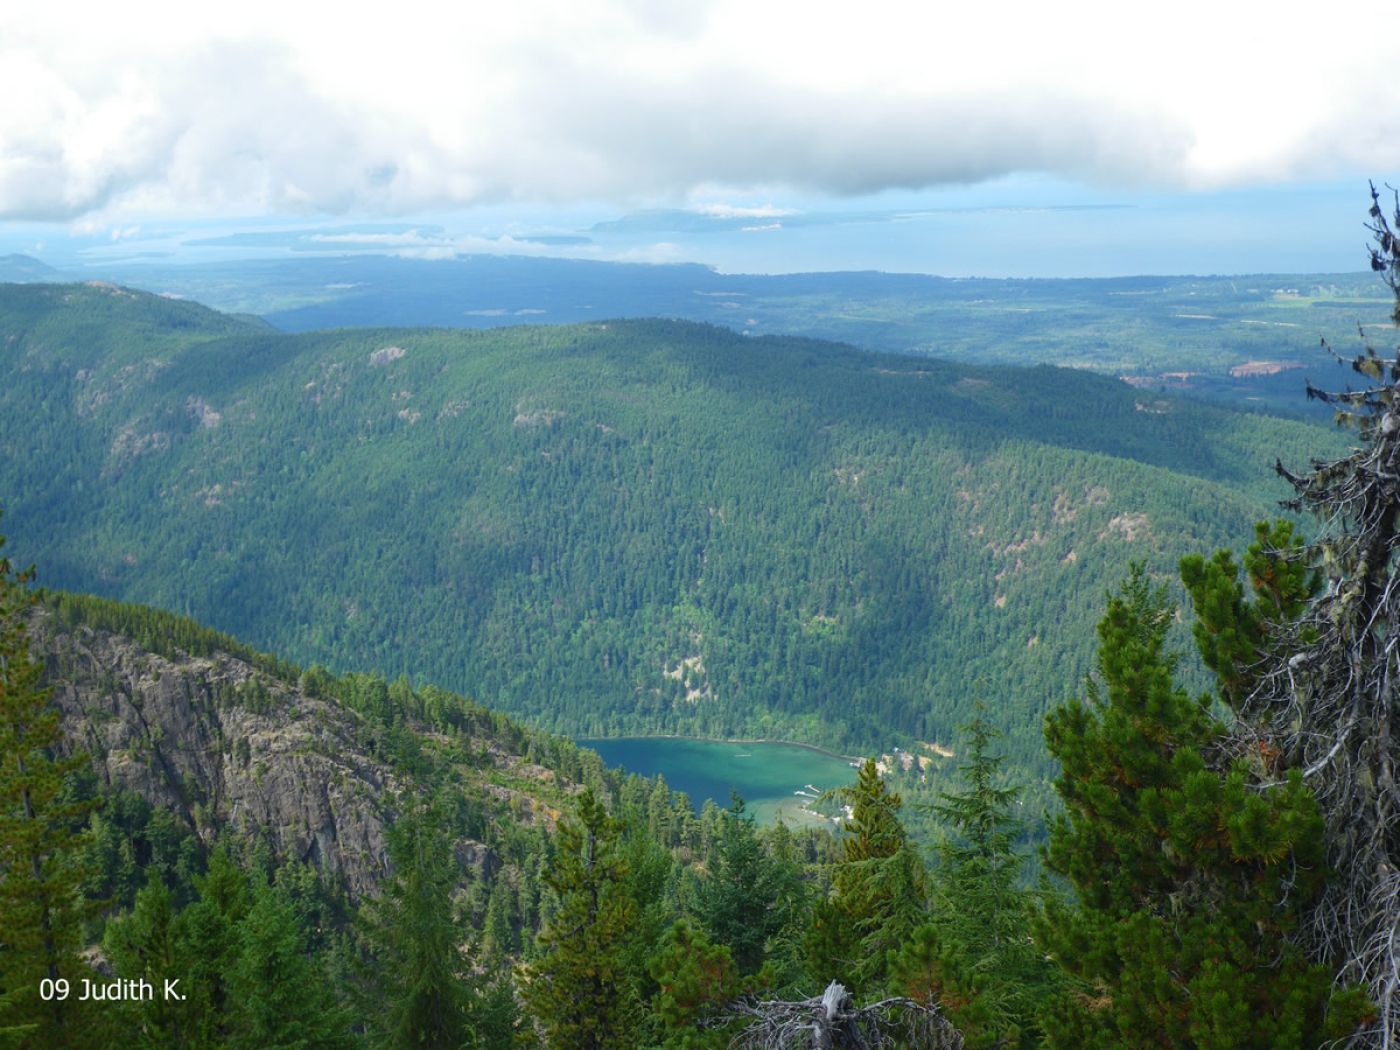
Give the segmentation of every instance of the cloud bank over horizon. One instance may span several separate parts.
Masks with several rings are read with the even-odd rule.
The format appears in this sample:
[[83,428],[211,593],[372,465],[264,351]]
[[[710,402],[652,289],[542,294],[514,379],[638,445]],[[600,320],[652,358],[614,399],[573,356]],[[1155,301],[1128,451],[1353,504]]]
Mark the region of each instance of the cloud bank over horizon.
[[843,196],[981,182],[1014,173],[1043,173],[1109,189],[1196,190],[1356,175],[1383,178],[1400,165],[1400,85],[1369,32],[1398,21],[1379,3],[1331,4],[1324,24],[1283,17],[1273,5],[1190,3],[1145,15],[1106,3],[984,5],[960,11],[876,0],[861,6],[692,0],[660,7],[637,0],[529,0],[504,11],[442,9],[408,0],[368,21],[329,6],[258,3],[207,15],[173,3],[92,6],[81,18],[29,9],[0,15],[0,219],[47,221],[178,213],[408,214],[428,209],[514,202],[610,201],[628,207],[685,204],[722,210],[726,195],[796,192]]

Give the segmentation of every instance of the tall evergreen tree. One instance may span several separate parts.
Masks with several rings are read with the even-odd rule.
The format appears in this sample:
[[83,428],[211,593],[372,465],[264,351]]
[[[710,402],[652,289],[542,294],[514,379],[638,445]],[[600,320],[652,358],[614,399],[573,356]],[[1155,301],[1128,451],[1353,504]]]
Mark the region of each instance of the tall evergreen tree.
[[887,789],[872,759],[867,759],[860,771],[857,784],[841,792],[851,814],[843,825],[842,855],[832,872],[833,896],[814,907],[812,929],[808,939],[808,964],[812,977],[821,982],[835,978],[856,994],[878,990],[885,981],[889,953],[903,945],[924,918],[927,891],[923,864],[909,841],[899,816],[903,798]]
[[[1321,894],[1307,905],[1297,940],[1315,957],[1327,959],[1339,973],[1339,981],[1364,985],[1377,1008],[1376,1017],[1352,1043],[1362,1047],[1390,1047],[1400,1043],[1400,789],[1397,779],[1395,683],[1400,671],[1400,488],[1400,352],[1382,357],[1367,343],[1350,363],[1363,380],[1362,389],[1331,393],[1308,386],[1308,394],[1335,409],[1338,424],[1356,427],[1360,441],[1341,459],[1312,461],[1311,470],[1298,476],[1275,464],[1296,495],[1285,506],[1314,515],[1319,535],[1301,551],[1275,542],[1254,554],[1264,568],[1292,573],[1287,589],[1297,594],[1296,577],[1319,571],[1323,585],[1305,602],[1275,608],[1268,598],[1274,581],[1245,562],[1256,600],[1247,603],[1229,561],[1198,567],[1198,590],[1213,599],[1210,631],[1223,640],[1217,659],[1244,670],[1230,700],[1238,715],[1225,751],[1265,766],[1272,777],[1302,774],[1321,804],[1327,861],[1334,872]],[[1372,185],[1369,229],[1375,234],[1370,261],[1394,295],[1393,320],[1400,321],[1400,197],[1386,210]]]
[[239,927],[253,904],[249,879],[222,844],[211,851],[206,873],[195,880],[198,898],[177,916],[178,934],[184,957],[182,984],[186,997],[183,1022],[190,1045],[201,1049],[223,1047],[232,1036],[238,1004],[229,982],[240,953]]
[[[772,897],[774,908],[783,914],[783,922],[769,937],[765,953],[765,979],[775,989],[787,994],[803,981],[802,939],[810,920],[813,892],[806,860],[791,829],[781,821],[764,833],[763,840],[771,867]],[[832,845],[830,838],[823,833],[822,839]]]
[[344,1022],[306,952],[304,932],[299,928],[292,904],[284,890],[277,886],[259,885],[251,907],[240,925],[237,961],[228,976],[230,992],[233,998],[235,1023],[228,1045],[238,1050],[330,1050],[348,1045]]
[[[237,870],[222,849],[211,858],[211,874],[200,880],[201,898],[177,914],[171,894],[154,866],[147,869],[148,880],[130,913],[108,922],[103,941],[104,952],[118,978],[147,980],[157,991],[152,999],[106,1005],[123,1026],[123,1045],[154,1048],[283,1048],[287,1050],[332,1050],[349,1045],[345,1014],[332,1003],[332,990],[317,968],[288,891]],[[164,997],[165,981],[172,980],[179,999]]]
[[516,932],[517,891],[506,879],[498,877],[492,880],[484,915],[481,945],[483,955],[489,960],[499,963],[516,952],[518,943]]
[[388,848],[393,870],[380,897],[365,904],[367,939],[372,952],[377,1044],[388,1050],[458,1050],[468,1039],[470,1001],[465,979],[469,968],[461,947],[466,934],[455,912],[452,893],[460,874],[451,850],[451,838],[439,805],[408,801],[406,811],[387,831]]
[[1021,789],[1000,783],[999,769],[1004,759],[990,750],[997,735],[979,702],[973,721],[962,727],[967,757],[959,768],[964,786],[962,791],[940,793],[940,802],[932,806],[952,832],[938,846],[938,864],[930,874],[930,921],[916,930],[891,964],[895,987],[913,998],[942,1003],[971,1047],[1033,1046],[1038,1040],[1037,1014],[1056,983],[1057,972],[1029,937],[1032,896],[1017,885],[1024,865],[1014,840],[1023,829],[1012,810]]
[[687,918],[674,924],[650,965],[650,972],[658,988],[651,1010],[659,1027],[663,1050],[721,1050],[730,1044],[730,1034],[719,1027],[704,1027],[706,1021],[713,1021],[725,1005],[741,992],[741,979],[728,947],[714,943]]
[[[55,755],[60,739],[59,714],[41,683],[41,667],[30,655],[25,616],[33,600],[28,588],[33,571],[15,572],[8,559],[0,556],[0,1036],[28,1046],[84,1046],[95,1038],[94,1026],[79,1019],[86,1009],[78,997],[82,979],[95,976],[79,958],[83,907],[80,891],[85,875],[78,863],[84,852],[80,828],[90,804],[66,800],[63,781],[85,763],[85,755],[62,760]],[[67,981],[68,997],[53,992],[55,981]]]
[[1048,868],[1067,879],[1075,895],[1074,903],[1050,901],[1037,924],[1039,940],[1082,985],[1079,992],[1064,997],[1046,1029],[1051,1045],[1069,1047],[1306,1047],[1349,1031],[1356,1021],[1356,997],[1332,994],[1330,971],[1309,962],[1289,940],[1302,905],[1317,892],[1325,876],[1319,808],[1296,774],[1279,783],[1261,784],[1241,762],[1222,775],[1207,767],[1206,752],[1224,737],[1206,696],[1192,698],[1174,682],[1175,659],[1165,641],[1175,611],[1162,588],[1153,588],[1139,565],[1109,605],[1099,628],[1098,679],[1089,683],[1087,699],[1070,701],[1047,718],[1046,742],[1064,770],[1056,785],[1066,812],[1053,821],[1045,857]]
[[609,816],[591,788],[579,795],[575,818],[559,824],[555,863],[544,879],[557,898],[558,908],[539,937],[541,956],[527,970],[523,995],[551,1050],[615,1050],[635,1045],[641,1005],[626,960],[637,906],[624,885],[627,868],[620,851],[621,825]]
[[[176,914],[170,892],[152,868],[145,887],[138,893],[132,913],[108,922],[103,941],[104,951],[115,973],[124,978],[144,979],[163,990],[166,979],[180,980],[188,992],[188,975],[185,969],[186,956],[177,927]],[[144,1048],[196,1046],[195,1027],[190,1022],[202,1003],[167,999],[162,993],[149,1001],[124,1004],[122,1022],[130,1035],[130,1046]]]
[[728,947],[739,973],[746,976],[757,973],[766,960],[768,944],[788,923],[791,904],[784,891],[789,888],[782,869],[768,854],[751,817],[745,815],[743,799],[736,795],[725,817],[720,837],[705,878],[700,883],[696,910],[699,919],[712,942]]
[[653,839],[639,822],[623,820],[619,853],[622,871],[621,886],[623,894],[630,899],[632,918],[631,932],[621,958],[624,973],[641,1000],[651,999],[655,991],[655,983],[649,971],[650,961],[665,938],[677,914],[676,894],[673,882],[676,866],[671,853]]

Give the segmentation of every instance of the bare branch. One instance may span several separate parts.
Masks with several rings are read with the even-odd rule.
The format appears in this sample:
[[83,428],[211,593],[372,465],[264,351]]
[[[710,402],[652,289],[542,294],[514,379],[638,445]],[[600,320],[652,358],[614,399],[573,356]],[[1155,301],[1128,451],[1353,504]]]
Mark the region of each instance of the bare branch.
[[[1400,354],[1386,362],[1368,344],[1351,365],[1373,385],[1359,391],[1325,392],[1309,386],[1308,394],[1338,409],[1338,421],[1356,426],[1363,444],[1341,460],[1313,462],[1310,472],[1297,476],[1277,463],[1276,470],[1297,493],[1286,505],[1315,514],[1322,528],[1307,555],[1325,573],[1326,589],[1297,623],[1274,625],[1286,644],[1262,670],[1256,689],[1241,705],[1235,731],[1213,759],[1222,766],[1263,746],[1283,756],[1286,767],[1302,770],[1323,811],[1333,877],[1307,916],[1298,937],[1314,957],[1336,968],[1341,982],[1362,984],[1378,1008],[1378,1021],[1347,1042],[1354,1047],[1400,1048],[1400,788],[1396,784],[1397,684],[1400,679],[1400,483]],[[1371,261],[1400,299],[1400,238],[1395,235],[1372,186],[1371,228],[1377,237]]]
[[731,1050],[881,1050],[888,1047],[906,1046],[940,1050],[963,1050],[963,1037],[934,1005],[923,1004],[907,998],[892,998],[858,1007],[843,986],[833,980],[821,996],[798,1001],[766,1000],[741,1000],[732,1004],[711,1023],[716,1027],[747,1020],[747,1025],[730,1043]]

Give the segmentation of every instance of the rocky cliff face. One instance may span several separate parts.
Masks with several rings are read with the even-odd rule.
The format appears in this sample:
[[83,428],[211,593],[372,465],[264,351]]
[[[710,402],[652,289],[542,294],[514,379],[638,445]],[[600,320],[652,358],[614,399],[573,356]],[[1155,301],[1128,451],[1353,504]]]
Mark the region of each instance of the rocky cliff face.
[[[384,830],[389,793],[402,787],[388,767],[366,755],[355,739],[357,716],[331,702],[315,699],[228,654],[168,660],[121,636],[84,626],[69,627],[38,609],[30,627],[35,652],[44,658],[69,745],[88,749],[98,777],[109,786],[138,792],[153,804],[171,808],[208,843],[218,831],[233,829],[264,836],[280,857],[305,861],[340,877],[353,897],[369,894],[386,870]],[[465,866],[491,869],[489,850],[465,840],[456,846]]]

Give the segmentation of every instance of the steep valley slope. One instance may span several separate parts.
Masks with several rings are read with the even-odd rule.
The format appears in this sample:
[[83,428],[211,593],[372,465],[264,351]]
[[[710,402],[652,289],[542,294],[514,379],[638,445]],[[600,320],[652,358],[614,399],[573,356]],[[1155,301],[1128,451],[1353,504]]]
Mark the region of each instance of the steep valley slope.
[[745,337],[725,329],[682,322],[638,321],[472,331],[379,328],[284,335],[258,323],[111,285],[0,285],[0,503],[17,560],[38,562],[43,583],[177,610],[308,666],[422,676],[555,731],[593,735],[648,732],[786,737],[851,749],[901,740],[949,741],[977,696],[988,699],[1017,765],[1044,773],[1039,721],[1087,671],[1102,596],[1137,558],[1166,578],[1182,554],[1244,544],[1252,520],[1275,512],[1274,458],[1295,464],[1338,443],[1326,428],[1149,394],[1105,377],[1061,369],[984,368],[876,354],[813,340]]

